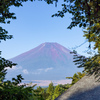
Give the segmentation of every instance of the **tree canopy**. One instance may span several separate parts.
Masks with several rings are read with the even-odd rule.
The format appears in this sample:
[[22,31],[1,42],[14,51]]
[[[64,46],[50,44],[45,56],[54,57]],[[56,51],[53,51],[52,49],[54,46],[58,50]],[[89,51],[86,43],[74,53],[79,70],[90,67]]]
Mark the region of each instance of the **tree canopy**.
[[[53,15],[52,16],[52,17],[56,16],[57,17],[62,17],[62,18],[64,17],[66,13],[68,13],[72,14],[72,19],[71,17],[72,22],[71,23],[68,27],[68,29],[72,29],[73,27],[78,26],[81,28],[82,27],[85,31],[85,35],[84,35],[89,42],[94,42],[95,44],[94,43],[95,47],[93,48],[97,49],[97,47],[99,52],[100,50],[100,24],[99,26],[100,22],[100,0],[64,0],[64,3],[62,5],[62,9],[63,10],[59,11]],[[91,46],[90,44],[89,47]],[[86,34],[87,32],[87,36]]]
[[65,77],[68,79],[72,79],[72,81],[71,85],[75,84],[76,82],[80,80],[80,79],[86,75],[86,73],[84,73],[78,72],[74,74],[73,77]]

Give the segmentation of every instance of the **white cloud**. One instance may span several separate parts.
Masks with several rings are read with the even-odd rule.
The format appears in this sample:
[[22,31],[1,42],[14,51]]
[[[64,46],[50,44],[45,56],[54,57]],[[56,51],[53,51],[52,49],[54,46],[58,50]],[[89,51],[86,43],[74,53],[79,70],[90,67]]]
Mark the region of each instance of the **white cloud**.
[[51,66],[50,68],[46,68],[44,71],[46,72],[53,69]]
[[54,69],[51,67],[49,68],[41,69],[43,68],[39,69],[38,69],[34,72],[31,73],[33,74],[40,74],[45,72],[49,72],[47,71]]
[[26,69],[25,68],[22,72],[25,74],[29,74],[28,70]]

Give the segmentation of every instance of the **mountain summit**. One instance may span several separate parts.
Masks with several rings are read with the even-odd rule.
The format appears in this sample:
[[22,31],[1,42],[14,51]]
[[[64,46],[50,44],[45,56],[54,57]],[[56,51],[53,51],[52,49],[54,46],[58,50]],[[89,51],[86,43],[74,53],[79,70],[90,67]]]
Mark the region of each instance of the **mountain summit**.
[[22,74],[25,79],[29,79],[31,80],[36,79],[34,80],[38,79],[36,80],[45,79],[43,80],[48,79],[52,80],[59,79],[65,79],[65,77],[70,76],[72,76],[75,72],[80,71],[81,71],[83,70],[78,68],[74,65],[73,60],[73,55],[70,54],[71,51],[61,45],[57,43],[52,43],[46,42],[48,43],[44,43],[33,49],[26,52],[11,59],[9,60],[13,61],[13,62],[18,64],[18,65],[7,71],[10,71],[10,75],[12,71],[15,74]]

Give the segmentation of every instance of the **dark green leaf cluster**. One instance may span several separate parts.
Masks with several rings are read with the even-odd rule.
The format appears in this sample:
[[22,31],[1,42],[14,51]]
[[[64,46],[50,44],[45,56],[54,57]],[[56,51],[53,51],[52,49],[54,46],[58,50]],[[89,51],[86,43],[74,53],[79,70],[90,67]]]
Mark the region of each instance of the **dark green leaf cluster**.
[[[87,30],[84,31],[84,38],[85,36],[87,40],[88,39],[89,42],[94,42],[94,44],[93,49],[96,50],[96,48],[99,54],[100,52],[100,24],[98,23],[96,24],[93,25],[95,26],[88,27]],[[88,34],[89,33],[91,34]]]
[[13,68],[11,67],[16,65],[17,64],[10,62],[12,61],[7,60],[4,58],[0,57],[0,79],[2,82],[5,78],[6,72],[7,74],[6,70],[7,71],[6,67],[8,67]]
[[31,96],[30,92],[31,94],[32,88],[33,87],[25,87],[25,85],[20,85],[20,86],[17,84],[21,83],[21,82],[23,79],[21,75],[18,75],[16,80],[14,77],[12,80],[12,82],[8,80],[6,81],[2,81],[4,82],[0,81],[0,100],[29,100],[27,99]]
[[46,92],[47,88],[43,88],[39,86],[39,87],[36,88],[38,89],[33,89],[32,92],[32,96],[28,99],[31,100],[45,100],[49,97],[49,93]]
[[74,53],[74,61],[75,63],[78,67],[79,68],[83,67],[84,68],[83,72],[90,74],[90,75],[95,74],[96,77],[100,76],[100,54],[96,54],[92,57],[85,58],[87,57],[83,56],[80,56],[76,54],[78,53]]
[[[11,12],[10,11],[10,7],[13,6],[17,7],[22,6],[23,6],[22,3],[23,2],[29,1],[27,0],[0,0],[0,23],[10,23],[10,21],[8,20],[7,22],[6,19],[17,19],[16,18],[15,13]],[[31,1],[32,1],[33,0],[31,0]]]
[[83,27],[81,26],[86,27],[90,24],[89,23],[92,25],[93,25],[95,21],[96,24],[99,20],[98,19],[100,16],[100,0],[64,0],[64,4],[62,4],[62,9],[61,11],[57,11],[59,12],[55,14],[52,16],[56,16],[59,17],[57,16],[64,17],[64,14],[68,12],[68,13],[72,14],[73,18],[72,16],[72,21],[69,27],[67,28],[71,29],[71,28],[76,26],[79,25],[79,27]]
[[[16,19],[15,13],[11,12],[10,11],[10,7],[13,6],[17,7],[22,6],[22,2],[25,2],[29,0],[0,0],[0,23],[2,23],[7,24],[5,23],[10,24],[10,20],[8,19]],[[12,38],[12,35],[8,35],[8,31],[4,29],[1,27],[0,28],[0,43],[2,39],[3,40],[10,39]]]
[[71,85],[75,84],[76,82],[80,80],[80,79],[86,75],[86,73],[84,73],[78,72],[74,74],[73,77],[65,77],[68,79],[72,79],[72,81]]
[[39,87],[36,88],[38,89],[33,89],[32,95],[29,100],[54,100],[64,92],[70,87],[72,86],[70,84],[66,84],[64,85],[60,84],[56,86],[53,86],[53,85],[52,81],[47,88],[43,88],[39,86]]
[[6,42],[6,39],[10,39],[14,37],[11,35],[7,35],[8,31],[7,31],[1,27],[0,28],[0,43],[1,41],[1,40],[5,40]]
[[[85,31],[85,35],[84,35],[89,42],[93,42],[95,43],[94,48],[94,49],[98,49],[99,51],[97,52],[100,52],[100,0],[64,0],[64,3],[62,5],[62,10],[57,12],[57,13],[51,16],[53,17],[55,16],[63,18],[64,17],[66,13],[68,13],[72,15],[72,19],[71,17],[72,20],[69,26],[68,25],[68,29],[71,29],[76,26],[79,25],[79,27],[81,27],[88,30]],[[89,44],[89,48],[91,48],[91,44]]]
[[16,64],[11,62],[11,61],[5,59],[1,57],[0,58],[0,100],[29,100],[27,99],[31,96],[30,92],[31,94],[32,90],[33,87],[27,87],[24,85],[19,85],[22,81],[23,79],[21,75],[17,75],[17,78],[12,78],[12,81],[8,80],[5,80],[5,77],[7,73],[7,69],[6,68],[8,67],[13,68],[11,67],[16,65]]

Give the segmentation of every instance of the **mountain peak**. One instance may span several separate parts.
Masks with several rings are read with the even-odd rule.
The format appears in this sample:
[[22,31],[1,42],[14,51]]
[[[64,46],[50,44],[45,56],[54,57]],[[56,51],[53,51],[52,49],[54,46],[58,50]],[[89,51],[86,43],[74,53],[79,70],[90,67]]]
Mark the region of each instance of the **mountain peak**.
[[46,43],[42,43],[41,45],[46,46],[50,46],[57,45],[61,45],[55,42],[44,42]]
[[[30,50],[22,54],[11,59],[11,61],[14,61],[12,62],[19,64],[17,65],[22,67],[19,67],[16,69],[21,68],[20,71],[18,70],[21,74],[22,73],[26,78],[25,74],[27,74],[27,79],[29,74],[31,80],[31,78],[36,79],[63,79],[67,76],[72,76],[74,73],[79,71],[81,69],[79,69],[74,65],[73,60],[73,55],[70,54],[70,50],[69,50],[63,46],[55,42],[54,43],[50,42],[46,42],[44,43],[43,43],[38,46],[37,47]],[[32,77],[33,76],[35,77]]]
[[69,51],[70,53],[70,50],[69,50],[63,46],[56,42],[47,42],[40,44],[39,47],[45,47],[49,48],[53,47],[54,48],[65,49]]

